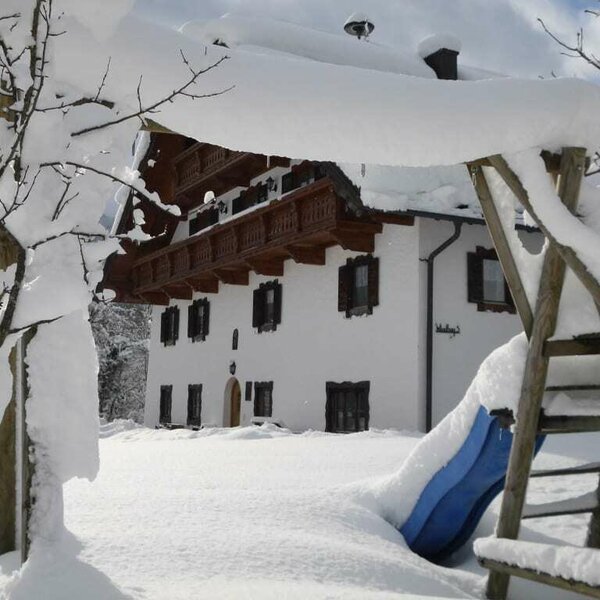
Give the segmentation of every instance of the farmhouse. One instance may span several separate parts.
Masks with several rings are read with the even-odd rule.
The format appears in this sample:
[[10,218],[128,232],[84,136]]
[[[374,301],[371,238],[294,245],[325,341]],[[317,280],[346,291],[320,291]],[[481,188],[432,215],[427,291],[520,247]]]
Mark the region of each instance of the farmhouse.
[[[146,140],[147,147],[141,166],[148,189],[159,192],[163,202],[180,207],[181,218],[162,212],[143,198],[130,197],[119,218],[119,231],[126,231],[143,211],[144,231],[156,237],[150,241],[124,244],[126,253],[109,260],[103,286],[116,290],[116,301],[151,303],[153,310],[145,417],[147,426],[234,426],[271,421],[299,431],[311,428],[341,433],[387,427],[428,430],[457,405],[485,355],[522,329],[484,222],[467,168],[463,165],[429,168],[404,168],[376,165],[332,163],[235,151],[168,132],[153,131]],[[458,66],[457,44],[445,38],[446,48],[429,41],[423,58],[398,56],[397,67],[422,76],[449,79],[483,77],[482,72]],[[542,246],[539,234],[521,225],[520,238],[531,251]],[[370,46],[364,43],[365,59],[388,65]],[[232,43],[220,29],[214,41],[225,46]],[[285,122],[270,125],[285,134]]]

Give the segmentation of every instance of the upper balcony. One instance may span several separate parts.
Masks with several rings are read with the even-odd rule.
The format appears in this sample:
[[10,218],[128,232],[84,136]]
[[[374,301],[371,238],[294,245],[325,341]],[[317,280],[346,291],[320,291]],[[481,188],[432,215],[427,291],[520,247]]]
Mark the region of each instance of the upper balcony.
[[204,192],[211,190],[218,196],[229,189],[236,186],[249,187],[251,179],[276,166],[289,166],[289,159],[278,157],[267,157],[263,155],[235,151],[204,143],[196,143],[182,152],[173,159],[176,180],[175,187],[175,193],[178,198],[178,204],[186,208],[202,204]]
[[[325,248],[338,244],[349,251],[374,252],[374,235],[382,231],[382,225],[366,215],[358,219],[348,207],[347,203],[337,195],[333,181],[327,176],[287,194],[283,199],[274,201],[248,213],[213,226],[188,239],[138,258],[132,266],[132,293],[138,299],[155,304],[168,304],[170,298],[191,299],[193,292],[218,293],[219,282],[237,285],[248,285],[250,269],[262,275],[282,276],[284,272],[284,261],[290,258],[300,263],[323,265],[325,261]],[[235,160],[231,154],[224,153],[222,160]]]

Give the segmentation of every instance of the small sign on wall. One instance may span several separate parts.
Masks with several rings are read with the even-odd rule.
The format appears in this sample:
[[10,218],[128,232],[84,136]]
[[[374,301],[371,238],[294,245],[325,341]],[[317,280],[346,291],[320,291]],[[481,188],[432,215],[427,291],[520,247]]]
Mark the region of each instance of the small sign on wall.
[[447,322],[444,326],[440,323],[436,323],[435,328],[436,326],[436,333],[448,334],[451,339],[455,337],[456,335],[460,335],[461,331],[460,330],[460,325],[450,326]]

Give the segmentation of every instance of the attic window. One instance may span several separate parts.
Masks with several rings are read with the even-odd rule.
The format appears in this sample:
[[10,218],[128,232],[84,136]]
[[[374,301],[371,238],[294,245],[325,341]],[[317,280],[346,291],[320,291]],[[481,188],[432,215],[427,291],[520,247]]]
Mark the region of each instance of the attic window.
[[516,312],[514,303],[495,250],[477,246],[476,252],[467,254],[468,280],[468,302],[476,303],[478,311],[508,312],[513,314]]

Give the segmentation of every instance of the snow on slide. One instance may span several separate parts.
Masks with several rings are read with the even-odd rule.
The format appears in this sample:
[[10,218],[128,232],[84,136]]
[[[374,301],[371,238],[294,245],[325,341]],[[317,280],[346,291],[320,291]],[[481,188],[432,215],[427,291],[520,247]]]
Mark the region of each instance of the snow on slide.
[[[496,418],[488,415],[492,408],[514,408],[519,395],[527,348],[526,338],[521,334],[493,352],[483,363],[461,403],[431,432],[417,445],[398,472],[377,486],[375,496],[381,506],[384,517],[398,528],[413,551],[431,561],[438,562],[449,556],[469,539],[486,508],[503,487],[512,438],[511,432],[500,428]],[[544,436],[539,436],[536,451],[541,447]]]

